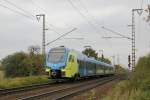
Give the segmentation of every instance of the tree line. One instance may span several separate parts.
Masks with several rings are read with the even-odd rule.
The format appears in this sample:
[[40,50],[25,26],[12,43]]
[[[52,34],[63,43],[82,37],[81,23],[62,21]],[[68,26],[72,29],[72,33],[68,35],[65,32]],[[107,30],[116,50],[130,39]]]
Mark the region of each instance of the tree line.
[[97,60],[110,64],[111,64],[111,61],[107,58],[106,58],[102,55],[103,56],[99,57],[97,52],[95,52],[97,51],[91,48],[84,48],[86,49],[81,52],[89,57],[92,57]]
[[[0,65],[0,69],[4,71],[5,72],[5,76],[8,77],[21,77],[35,75],[40,75],[45,73],[43,64],[44,62],[43,57],[44,59],[43,55],[40,54],[40,47],[38,46],[30,46],[27,53],[23,52],[17,52],[13,54],[7,56],[3,59],[2,60]],[[96,51],[94,49],[90,48],[87,48],[81,52],[83,53],[89,57],[92,57],[96,59],[97,60],[98,60],[111,64],[111,61],[109,59],[102,57],[98,57],[98,53],[96,53]]]
[[28,76],[35,75],[39,75],[44,73],[43,62],[43,57],[40,53],[40,49],[39,46],[30,46],[28,49],[29,52],[28,53],[22,52],[17,52],[11,55],[6,56],[3,60],[2,58],[1,65],[5,73],[5,76],[8,77],[19,77]]

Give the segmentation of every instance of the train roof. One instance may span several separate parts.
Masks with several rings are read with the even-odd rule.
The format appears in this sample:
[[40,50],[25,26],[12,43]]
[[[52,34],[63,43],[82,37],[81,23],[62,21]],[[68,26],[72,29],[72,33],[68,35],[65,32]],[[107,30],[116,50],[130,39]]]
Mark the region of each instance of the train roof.
[[[106,67],[114,67],[110,64],[108,64],[101,61],[95,60],[94,58],[90,58],[88,57],[84,54],[80,52],[73,49],[70,49],[63,46],[59,46],[61,47],[55,47],[58,48],[62,48],[63,50],[63,48],[67,51],[72,51],[76,53],[77,57],[77,59],[82,60],[84,60],[92,63],[99,64]],[[53,49],[53,48],[52,47],[52,49]]]

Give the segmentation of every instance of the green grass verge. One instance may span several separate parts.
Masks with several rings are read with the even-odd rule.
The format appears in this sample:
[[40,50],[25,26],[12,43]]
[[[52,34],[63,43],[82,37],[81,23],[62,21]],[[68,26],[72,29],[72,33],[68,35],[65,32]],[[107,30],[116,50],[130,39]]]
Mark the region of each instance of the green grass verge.
[[3,80],[4,76],[4,75],[3,71],[0,71],[0,81]]
[[149,89],[145,90],[144,90],[137,88],[131,88],[130,83],[130,81],[126,80],[127,81],[122,81],[117,84],[112,90],[112,92],[111,90],[109,94],[108,92],[108,95],[101,100],[150,100],[150,91]]
[[134,71],[128,76],[128,80],[123,81],[116,85],[114,89],[111,91],[110,92],[107,97],[102,100],[150,100],[150,54],[149,54],[145,56],[140,58],[137,63]]
[[8,88],[12,88],[26,86],[28,85],[39,84],[48,82],[50,80],[45,76],[32,76],[28,77],[24,77],[16,78],[4,79],[0,80],[0,88],[5,88],[3,89]]

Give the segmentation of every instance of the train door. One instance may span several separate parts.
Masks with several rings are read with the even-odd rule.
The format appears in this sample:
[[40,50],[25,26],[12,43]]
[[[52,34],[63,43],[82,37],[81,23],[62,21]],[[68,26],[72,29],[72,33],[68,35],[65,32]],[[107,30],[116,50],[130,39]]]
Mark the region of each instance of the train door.
[[78,64],[79,72],[80,76],[84,76],[84,62],[82,60],[78,60]]
[[77,73],[77,62],[75,57],[76,56],[72,54],[69,56],[69,60],[68,61],[70,74],[72,77]]
[[84,61],[84,76],[88,75],[87,74],[87,66],[86,68],[87,64],[85,59]]
[[69,63],[70,69],[73,64],[73,58],[71,54],[69,57],[68,65]]

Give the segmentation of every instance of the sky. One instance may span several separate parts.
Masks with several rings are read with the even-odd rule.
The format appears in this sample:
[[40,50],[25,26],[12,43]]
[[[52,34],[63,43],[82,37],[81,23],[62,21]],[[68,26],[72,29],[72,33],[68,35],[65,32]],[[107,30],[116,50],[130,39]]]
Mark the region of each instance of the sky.
[[[62,45],[75,50],[82,51],[85,46],[89,45],[99,53],[99,56],[102,52],[100,51],[103,50],[104,56],[110,59],[113,63],[118,64],[118,63],[126,67],[128,63],[128,55],[131,54],[131,40],[123,38],[106,39],[102,37],[118,37],[117,35],[102,28],[103,26],[126,36],[131,37],[131,27],[128,27],[128,25],[131,25],[132,13],[132,9],[139,8],[146,9],[148,4],[150,4],[150,0],[0,0],[0,10],[1,14],[0,19],[0,59],[2,59],[8,55],[13,54],[11,53],[22,51],[27,52],[29,46],[33,45],[37,45],[42,46],[42,20],[38,21],[37,22],[36,15],[41,14],[45,14],[46,18],[46,28],[49,30],[46,30],[46,43],[47,43],[57,38],[61,35],[73,29],[73,28],[77,28],[77,30],[71,33],[57,41],[45,47],[47,51],[51,48],[56,47]],[[149,23],[144,20],[147,15],[148,14],[144,11],[140,16],[136,11],[135,15],[136,35],[136,61],[142,56],[147,55],[150,51],[150,35],[149,33],[150,27]],[[80,40],[70,39],[64,39],[67,38],[84,38]],[[115,56],[114,60],[112,56]]]

